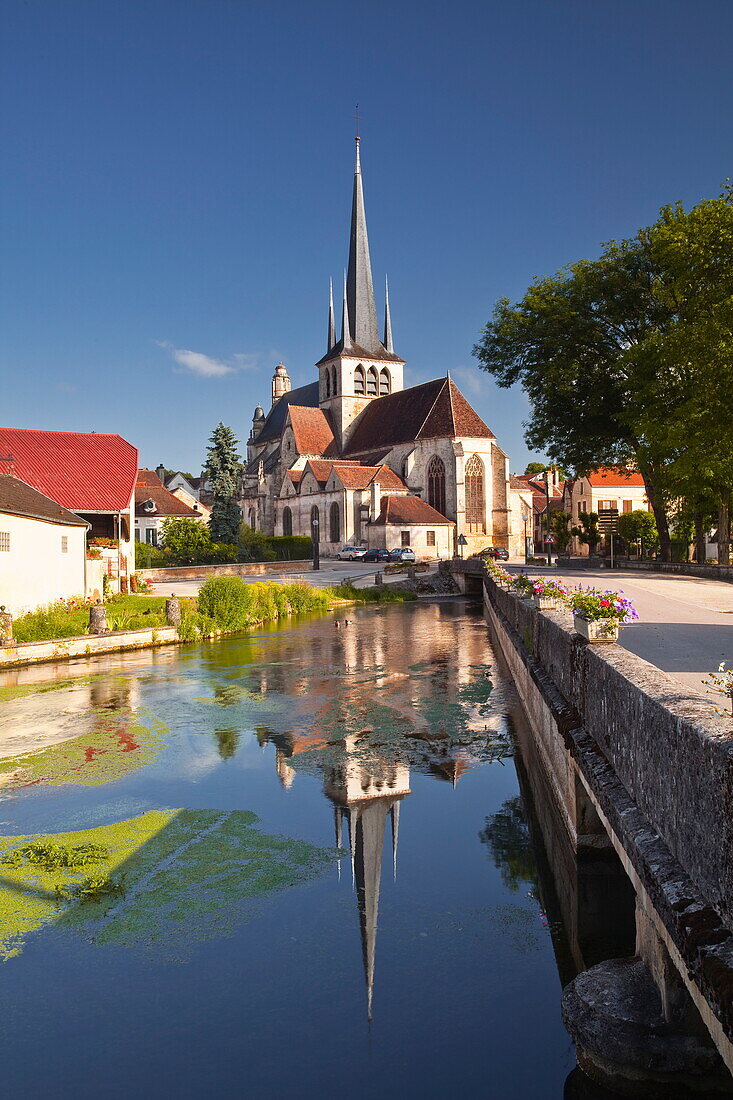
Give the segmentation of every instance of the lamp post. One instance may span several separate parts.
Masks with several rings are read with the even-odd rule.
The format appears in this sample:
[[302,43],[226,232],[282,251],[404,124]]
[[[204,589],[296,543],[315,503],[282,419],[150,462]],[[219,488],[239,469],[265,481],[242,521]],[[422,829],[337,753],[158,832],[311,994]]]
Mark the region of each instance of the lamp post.
[[524,550],[525,564],[527,564],[529,553],[529,541],[527,531],[527,525],[530,517],[529,513],[523,513],[522,518],[524,525]]
[[313,559],[312,568],[315,572],[320,570],[319,537],[319,518],[315,515],[311,521],[312,542],[313,550]]

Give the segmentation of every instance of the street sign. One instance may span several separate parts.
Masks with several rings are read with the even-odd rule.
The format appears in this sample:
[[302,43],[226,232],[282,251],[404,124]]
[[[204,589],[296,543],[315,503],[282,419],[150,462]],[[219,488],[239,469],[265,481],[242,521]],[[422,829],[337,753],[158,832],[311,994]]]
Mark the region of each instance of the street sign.
[[466,546],[468,543],[466,538],[464,534],[460,534],[457,541],[459,546]]

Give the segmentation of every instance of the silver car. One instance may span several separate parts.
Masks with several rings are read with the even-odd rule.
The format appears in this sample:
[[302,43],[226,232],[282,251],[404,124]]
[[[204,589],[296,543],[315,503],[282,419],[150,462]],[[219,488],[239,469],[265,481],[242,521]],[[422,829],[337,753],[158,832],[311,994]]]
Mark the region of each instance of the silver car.
[[367,548],[362,546],[346,545],[337,553],[336,557],[340,560],[353,561],[358,560],[366,554]]

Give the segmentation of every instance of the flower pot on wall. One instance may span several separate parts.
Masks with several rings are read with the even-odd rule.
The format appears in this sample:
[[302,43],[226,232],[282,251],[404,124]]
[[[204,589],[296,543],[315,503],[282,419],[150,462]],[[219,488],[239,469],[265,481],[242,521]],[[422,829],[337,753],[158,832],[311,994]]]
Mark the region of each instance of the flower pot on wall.
[[618,639],[619,627],[619,621],[614,618],[610,618],[595,620],[590,620],[574,614],[574,630],[589,642],[593,644],[608,642],[614,642]]
[[535,594],[534,599],[534,603],[539,610],[559,610],[562,606],[560,599],[556,597],[540,596]]

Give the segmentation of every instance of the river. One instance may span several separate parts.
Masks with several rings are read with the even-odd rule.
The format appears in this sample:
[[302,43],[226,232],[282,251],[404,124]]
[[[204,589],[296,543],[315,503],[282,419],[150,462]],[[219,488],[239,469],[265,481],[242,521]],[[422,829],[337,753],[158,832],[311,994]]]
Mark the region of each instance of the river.
[[576,1059],[559,1014],[565,933],[540,884],[541,844],[518,780],[517,735],[523,719],[511,684],[494,652],[479,608],[455,599],[343,611],[221,641],[5,674],[0,679],[0,800],[0,1007],[4,1094],[89,1097],[328,1096],[441,1097],[458,1094],[516,1100],[561,1097]]

